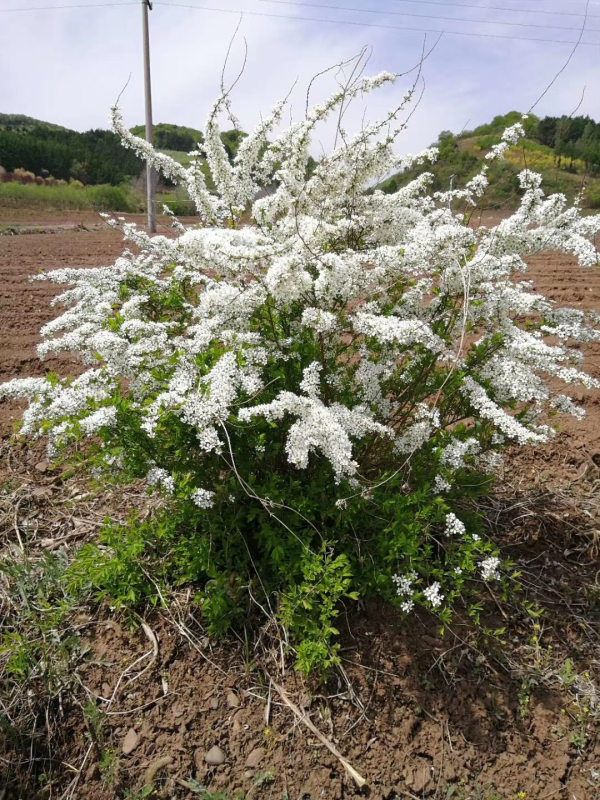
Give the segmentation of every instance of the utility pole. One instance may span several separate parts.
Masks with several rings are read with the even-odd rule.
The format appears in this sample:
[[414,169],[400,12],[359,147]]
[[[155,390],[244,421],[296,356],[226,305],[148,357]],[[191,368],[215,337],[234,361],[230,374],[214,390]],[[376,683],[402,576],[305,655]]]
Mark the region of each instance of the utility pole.
[[[151,145],[153,142],[152,107],[150,70],[149,37],[148,9],[152,10],[152,0],[142,0],[143,41],[144,51],[144,78],[145,100],[145,133],[146,139]],[[147,163],[146,170],[147,192],[147,225],[150,233],[156,233],[156,219],[154,195],[155,191],[156,174],[153,168]]]

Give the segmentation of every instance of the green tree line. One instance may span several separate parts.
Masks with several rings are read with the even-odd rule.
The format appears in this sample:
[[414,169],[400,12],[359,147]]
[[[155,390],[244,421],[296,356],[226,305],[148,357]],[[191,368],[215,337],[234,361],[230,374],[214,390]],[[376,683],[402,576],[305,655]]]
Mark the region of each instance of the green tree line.
[[[45,170],[57,179],[77,179],[86,184],[110,184],[117,185],[140,174],[144,165],[132,152],[122,147],[119,137],[108,130],[92,130],[81,133],[19,115],[0,115],[0,165],[10,172],[17,168],[23,168],[39,176]],[[154,144],[158,149],[185,152],[193,150],[204,141],[201,132],[192,128],[164,123],[154,126]],[[230,159],[234,158],[240,142],[247,135],[242,131],[234,129],[222,133],[221,137]],[[144,137],[144,126],[137,126],[131,129],[134,134]]]
[[600,174],[600,123],[596,122],[587,116],[571,117],[564,116],[560,117],[546,117],[538,122],[537,137],[539,142],[553,148],[557,158],[558,166],[571,167],[574,159],[581,159],[584,163],[587,171],[591,174],[596,175]]
[[20,167],[39,175],[45,170],[58,179],[68,180],[73,177],[87,184],[98,184],[105,183],[117,185],[130,178],[139,174],[143,166],[141,161],[130,151],[123,148],[117,135],[107,130],[92,130],[82,133],[65,129],[58,129],[37,125],[25,131],[6,129],[0,131],[0,165],[10,172]]

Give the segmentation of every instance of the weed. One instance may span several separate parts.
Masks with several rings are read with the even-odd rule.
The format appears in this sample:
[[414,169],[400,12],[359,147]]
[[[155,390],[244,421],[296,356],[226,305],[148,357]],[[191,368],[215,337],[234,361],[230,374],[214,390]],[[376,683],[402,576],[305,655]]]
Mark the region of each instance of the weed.
[[521,719],[524,719],[530,715],[531,685],[531,680],[525,676],[521,682],[518,695],[518,714]]
[[[64,579],[67,562],[66,554],[60,551],[31,557],[26,553],[5,551],[0,558],[0,695],[3,701],[0,725],[8,735],[1,738],[8,743],[8,752],[35,752],[39,757],[35,763],[44,764],[51,742],[53,748],[62,737],[61,722],[66,704],[65,698],[74,686],[76,667],[86,653],[72,620],[76,607],[76,598],[67,590]],[[36,778],[51,784],[52,775],[48,767]],[[25,779],[30,782],[35,777],[33,773]]]
[[446,785],[445,800],[504,800],[493,787],[483,787],[476,785],[472,789],[467,786],[465,781],[461,780],[458,784],[454,783]]
[[117,782],[119,767],[119,758],[113,750],[108,749],[102,751],[98,764],[103,784],[108,788],[114,788]]
[[125,800],[145,800],[145,798],[151,797],[155,794],[155,790],[149,786],[145,786],[140,790],[136,790],[132,789],[126,790],[123,796]]
[[274,772],[270,770],[266,771],[257,773],[254,778],[254,785],[258,787],[268,785],[274,782],[275,778]]
[[566,687],[572,686],[576,678],[576,674],[574,670],[573,663],[568,657],[560,668],[559,667],[558,675],[560,682]]
[[590,719],[590,706],[586,701],[573,700],[567,711],[568,716],[573,720],[574,728],[570,738],[570,743],[576,750],[581,751],[585,748],[588,739]]
[[64,577],[67,565],[66,554],[59,552],[55,554],[46,552],[40,559],[32,560],[25,555],[4,558],[0,565],[0,589],[5,613],[0,623],[0,679],[6,688],[25,690],[35,682],[35,694],[55,698],[73,679],[72,665],[81,651],[78,634],[69,623],[69,615],[75,610],[76,600],[66,589]]
[[96,743],[100,743],[102,740],[102,732],[106,718],[102,711],[98,707],[94,701],[90,700],[83,706],[84,721],[91,737]]
[[[226,792],[218,792],[214,793],[209,791],[204,784],[199,783],[196,779],[190,777],[186,780],[182,782],[188,790],[194,794],[199,796],[200,800],[231,800],[229,796]],[[236,792],[233,800],[243,800],[245,793],[243,792]]]

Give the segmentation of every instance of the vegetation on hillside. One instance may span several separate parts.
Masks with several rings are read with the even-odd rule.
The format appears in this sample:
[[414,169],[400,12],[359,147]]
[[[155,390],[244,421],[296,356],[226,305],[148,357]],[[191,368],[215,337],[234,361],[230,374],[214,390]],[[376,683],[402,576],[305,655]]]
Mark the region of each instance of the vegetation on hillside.
[[[538,117],[531,115],[525,122],[526,138],[508,152],[505,161],[492,164],[490,174],[492,189],[488,194],[488,203],[493,206],[510,206],[516,203],[520,195],[518,173],[526,167],[542,172],[547,192],[564,192],[571,200],[585,185],[584,202],[590,208],[600,208],[600,124],[587,117]],[[23,115],[0,113],[0,163],[9,173],[20,167],[37,175],[48,173],[58,179],[79,181],[87,185],[109,184],[117,188],[142,172],[142,161],[132,152],[123,148],[118,136],[111,131],[93,130],[82,133]],[[433,174],[433,190],[446,190],[471,178],[478,170],[482,159],[506,128],[521,119],[520,112],[512,111],[505,115],[497,115],[491,122],[457,135],[443,130],[438,137],[439,157],[435,165],[417,166],[392,176],[379,186],[387,193],[393,193],[426,169]],[[154,125],[154,142],[156,147],[188,168],[190,161],[188,153],[204,143],[203,134],[199,129],[166,123]],[[233,128],[220,134],[230,162],[235,157],[240,143],[247,133]],[[176,204],[175,213],[189,212],[189,200],[176,195],[164,199]],[[26,197],[9,190],[11,201],[22,203]],[[135,135],[144,136],[144,127],[140,125],[130,129]],[[66,200],[68,207],[80,207],[81,196],[77,195],[76,206],[68,205],[74,197]],[[205,174],[209,188],[214,189],[210,176]],[[312,159],[308,172],[310,176],[316,163]],[[122,202],[112,210],[124,210]]]
[[[584,202],[591,208],[600,207],[600,124],[587,117],[546,117],[541,119],[531,114],[524,122],[526,137],[508,152],[504,161],[491,165],[490,180],[493,190],[488,193],[488,203],[493,206],[513,205],[520,195],[518,173],[525,167],[542,173],[545,187],[548,192],[563,192],[570,200],[584,187]],[[481,161],[506,128],[521,120],[520,112],[512,111],[505,115],[498,115],[489,123],[456,135],[446,130],[441,132],[438,138],[439,157],[435,165],[417,166],[392,176],[379,186],[385,193],[393,193],[424,171],[432,172],[434,190],[444,191],[469,179],[478,171]]]
[[9,173],[20,167],[37,175],[48,173],[58,179],[68,180],[72,178],[87,184],[98,184],[105,183],[117,185],[139,174],[142,169],[142,162],[133,154],[122,147],[118,135],[106,130],[91,130],[84,133],[50,126],[46,122],[27,128],[0,128],[0,163]]
[[[154,145],[160,150],[171,150],[175,151],[188,152],[196,148],[197,144],[203,142],[203,136],[202,132],[194,128],[166,123],[160,123],[153,126],[153,131]],[[130,129],[133,134],[141,137],[145,137],[145,125],[137,125]]]
[[[131,152],[122,147],[119,137],[109,130],[92,130],[82,133],[22,115],[0,114],[0,165],[9,172],[21,168],[37,175],[48,173],[55,178],[65,180],[75,179],[89,185],[104,184],[118,185],[140,174],[144,164]],[[194,128],[164,123],[154,126],[154,143],[158,150],[166,151],[186,166],[189,162],[188,153],[204,141],[202,133]],[[240,130],[233,129],[220,134],[230,160],[234,158],[240,142],[247,134]],[[144,136],[144,127],[140,125],[131,129],[135,135]]]
[[10,114],[0,113],[0,130],[8,130],[25,133],[37,128],[44,128],[63,131],[68,130],[62,126],[56,124],[43,121],[21,114]]

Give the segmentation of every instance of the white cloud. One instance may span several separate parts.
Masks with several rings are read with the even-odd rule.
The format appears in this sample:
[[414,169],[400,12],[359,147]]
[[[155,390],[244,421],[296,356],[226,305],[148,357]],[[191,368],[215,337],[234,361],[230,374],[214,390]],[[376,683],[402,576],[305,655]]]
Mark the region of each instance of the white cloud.
[[[0,83],[0,111],[26,114],[81,130],[106,126],[109,109],[131,74],[122,102],[126,122],[132,125],[144,121],[140,7],[136,4],[119,7],[0,14],[0,73],[10,78]],[[458,30],[540,38],[576,38],[577,33],[547,29],[483,25],[393,16],[379,17],[307,7],[277,6],[255,0],[239,0],[226,5],[256,12],[286,14],[297,19],[245,15],[232,53],[229,74],[235,74],[242,54],[242,36],[248,41],[248,57],[245,72],[234,93],[234,109],[243,127],[248,128],[297,82],[291,98],[294,115],[303,113],[305,88],[312,74],[357,52],[363,44],[373,45],[373,54],[367,72],[403,71],[417,62],[424,38],[417,32],[301,21],[298,17],[339,18],[418,28]],[[568,57],[570,44],[445,35],[424,66],[425,94],[399,147],[413,152],[435,140],[440,129],[472,127],[511,109],[527,110]],[[154,120],[201,127],[218,90],[224,54],[238,19],[234,14],[156,5],[150,15]],[[588,91],[578,112],[600,119],[599,60],[600,47],[582,46],[535,111],[540,114],[568,114],[576,107],[585,84]],[[499,19],[572,27],[580,23],[578,17],[509,14],[430,4],[402,4],[382,1],[376,7],[445,16]],[[367,113],[371,119],[396,104],[411,81],[408,75],[395,86],[369,98]],[[315,93],[315,101],[333,84],[322,80]],[[564,11],[565,4],[554,0],[543,8]],[[368,0],[353,0],[351,6],[375,8]],[[364,108],[356,107],[353,122],[359,125]],[[589,33],[586,40],[600,42],[600,33]],[[225,8],[224,0],[212,0],[211,5]],[[600,20],[590,20],[589,27],[600,28]],[[202,0],[180,0],[199,6]],[[59,0],[43,0],[48,6]]]

